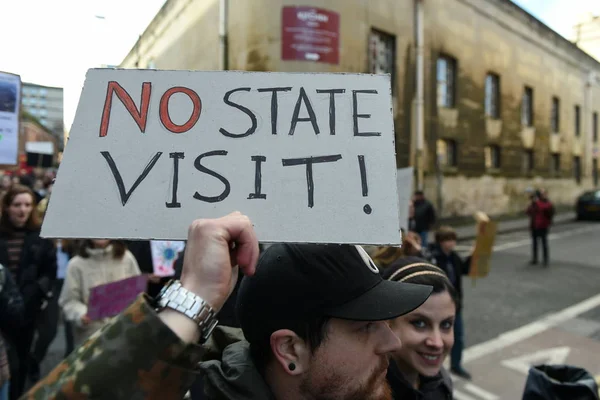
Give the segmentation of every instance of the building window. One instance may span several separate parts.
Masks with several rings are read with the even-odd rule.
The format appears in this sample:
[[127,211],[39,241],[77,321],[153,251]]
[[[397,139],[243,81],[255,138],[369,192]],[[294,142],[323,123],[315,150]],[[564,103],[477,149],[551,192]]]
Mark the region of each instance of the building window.
[[592,161],[592,171],[594,186],[597,187],[598,187],[599,179],[598,166],[598,162],[597,158],[593,158]]
[[47,93],[47,89],[43,88],[41,88],[39,93],[41,97],[46,97]]
[[521,108],[522,114],[522,125],[528,127],[533,126],[533,89],[526,86],[524,89]]
[[47,121],[46,118],[41,118],[40,121],[41,124],[45,126],[47,125]]
[[492,118],[496,119],[500,119],[500,79],[498,75],[490,73],[486,76],[485,89],[485,111],[486,115]]
[[551,155],[551,171],[554,175],[558,175],[560,172],[560,153],[554,153],[552,154]]
[[553,96],[552,101],[551,123],[551,129],[553,133],[559,133],[560,127],[560,102],[558,98]]
[[485,164],[487,169],[499,169],[501,165],[501,154],[500,147],[496,145],[490,145],[485,148]]
[[524,150],[523,159],[524,170],[527,174],[528,173],[533,171],[535,166],[534,159],[534,154],[533,150],[529,149],[526,150]]
[[394,35],[389,34],[379,31],[373,29],[370,34],[369,47],[369,72],[375,74],[390,74],[391,78],[392,91],[393,95],[396,91],[395,82],[396,38]]
[[581,106],[577,105],[575,107],[575,136],[580,136],[580,130],[581,126],[580,119],[580,107]]
[[593,142],[597,142],[598,140],[598,114],[599,113],[595,112],[593,114],[592,134],[593,132]]
[[573,163],[573,169],[575,181],[579,184],[581,183],[581,160],[579,156],[574,156]]
[[457,146],[454,140],[443,139],[437,141],[437,152],[438,162],[441,167],[457,167]]
[[438,107],[453,108],[455,107],[456,78],[456,60],[448,56],[440,56],[437,61],[437,103]]

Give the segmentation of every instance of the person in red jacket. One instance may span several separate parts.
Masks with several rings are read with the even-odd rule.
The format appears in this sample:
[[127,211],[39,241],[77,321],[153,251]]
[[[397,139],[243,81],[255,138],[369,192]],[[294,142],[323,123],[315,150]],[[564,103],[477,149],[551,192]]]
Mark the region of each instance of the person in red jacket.
[[531,223],[532,243],[532,251],[533,251],[531,264],[535,265],[538,261],[538,239],[540,239],[542,244],[543,261],[545,266],[548,266],[549,259],[548,240],[548,231],[551,225],[554,214],[554,206],[549,200],[545,191],[540,189],[533,194],[531,203],[526,211],[530,218]]

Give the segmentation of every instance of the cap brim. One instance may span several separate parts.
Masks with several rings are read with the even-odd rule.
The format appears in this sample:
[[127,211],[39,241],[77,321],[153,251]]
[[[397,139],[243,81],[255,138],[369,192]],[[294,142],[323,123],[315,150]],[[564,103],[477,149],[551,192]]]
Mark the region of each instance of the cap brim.
[[324,314],[328,316],[347,320],[366,321],[376,321],[393,319],[410,312],[422,305],[429,297],[433,289],[432,286],[413,284],[382,280],[381,282],[360,296],[342,305],[330,308],[324,310]]

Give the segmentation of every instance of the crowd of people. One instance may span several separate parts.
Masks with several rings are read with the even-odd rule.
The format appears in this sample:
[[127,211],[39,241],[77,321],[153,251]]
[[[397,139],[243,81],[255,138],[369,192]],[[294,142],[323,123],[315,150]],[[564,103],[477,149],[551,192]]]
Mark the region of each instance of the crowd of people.
[[[469,273],[470,257],[463,258],[456,252],[457,232],[449,226],[436,227],[435,209],[418,191],[410,205],[410,216],[401,247],[383,247],[367,252],[359,246],[278,244],[259,248],[248,218],[236,214],[209,221],[193,222],[186,247],[175,263],[175,276],[161,278],[153,275],[150,241],[80,240],[52,240],[40,238],[40,225],[52,191],[53,177],[51,173],[15,178],[6,176],[1,180],[0,251],[0,400],[15,400],[31,389],[25,398],[74,398],[85,392],[88,398],[181,398],[186,395],[194,400],[215,399],[452,399],[452,377],[442,366],[450,355],[450,372],[465,379],[472,378],[461,364],[464,340],[462,276]],[[144,273],[150,277],[147,292],[115,319],[91,320],[87,313],[90,288]],[[202,330],[178,311],[159,306],[161,291],[172,278],[190,292],[186,296],[199,295],[218,315],[218,322],[211,335],[199,341]],[[544,239],[553,210],[544,192],[536,192],[528,211],[532,222],[532,237]],[[62,319],[65,333],[65,360],[47,377],[40,380],[40,367]],[[101,382],[92,378],[98,374],[114,377]],[[237,272],[237,264],[248,277]]]
[[148,294],[156,295],[164,281],[152,274],[153,270],[151,257],[145,257],[151,251],[149,242],[130,242],[107,240],[53,240],[40,238],[40,228],[51,196],[54,179],[54,171],[36,169],[27,174],[17,175],[3,175],[0,182],[0,400],[16,400],[33,384],[40,380],[40,365],[46,356],[50,345],[57,335],[58,324],[63,320],[65,336],[65,357],[97,330],[109,323],[109,319],[91,321],[87,314],[88,300],[91,287],[146,273],[149,277]]

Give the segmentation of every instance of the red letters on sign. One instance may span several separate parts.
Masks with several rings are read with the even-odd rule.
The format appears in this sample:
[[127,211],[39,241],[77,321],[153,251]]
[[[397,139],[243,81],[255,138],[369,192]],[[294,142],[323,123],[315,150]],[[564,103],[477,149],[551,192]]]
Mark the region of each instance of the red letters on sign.
[[[186,87],[173,87],[166,91],[163,95],[160,102],[160,119],[165,128],[174,133],[182,133],[188,131],[195,125],[199,118],[202,106],[200,98],[196,92]],[[171,120],[168,107],[170,98],[174,93],[182,93],[187,95],[191,100],[193,104],[193,111],[187,122],[182,125],[177,125]]]
[[144,82],[142,86],[142,92],[140,104],[140,109],[138,110],[133,100],[126,90],[115,81],[111,81],[108,83],[107,92],[101,121],[99,137],[106,137],[109,125],[112,104],[113,92],[119,98],[129,113],[133,117],[141,132],[144,133],[146,125],[151,93],[151,82]]

